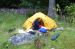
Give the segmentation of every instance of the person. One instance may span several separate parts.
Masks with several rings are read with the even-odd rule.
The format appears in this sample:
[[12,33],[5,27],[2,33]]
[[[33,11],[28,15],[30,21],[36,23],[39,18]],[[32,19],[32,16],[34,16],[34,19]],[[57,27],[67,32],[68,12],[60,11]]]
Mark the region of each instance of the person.
[[39,18],[37,19],[33,22],[32,30],[33,29],[34,30],[38,30],[39,29],[43,26],[44,26],[43,20]]

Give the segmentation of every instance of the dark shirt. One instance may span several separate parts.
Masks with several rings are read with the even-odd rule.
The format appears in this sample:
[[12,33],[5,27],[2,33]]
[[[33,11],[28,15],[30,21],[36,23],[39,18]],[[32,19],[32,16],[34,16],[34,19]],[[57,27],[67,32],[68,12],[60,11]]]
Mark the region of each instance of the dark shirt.
[[40,29],[39,24],[40,26],[40,21],[39,23],[36,19],[36,21],[34,21],[33,26],[33,30],[36,30]]

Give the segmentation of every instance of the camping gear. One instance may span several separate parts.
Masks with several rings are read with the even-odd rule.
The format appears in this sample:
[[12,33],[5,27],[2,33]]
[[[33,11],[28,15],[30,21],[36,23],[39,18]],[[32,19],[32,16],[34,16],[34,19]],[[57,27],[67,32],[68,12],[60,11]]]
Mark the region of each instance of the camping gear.
[[39,30],[41,33],[46,33],[47,31],[47,29],[41,27]]
[[15,45],[19,45],[23,44],[32,43],[33,40],[35,40],[36,36],[32,34],[28,33],[30,34],[20,33],[22,34],[13,35],[15,36],[10,37],[9,41],[13,44]]
[[60,28],[56,28],[55,30],[59,30],[63,31],[65,29],[62,27],[58,27]]
[[60,35],[60,33],[55,33],[57,34],[54,34],[51,38],[52,41],[56,40]]
[[22,29],[18,29],[18,33],[27,33]]
[[28,29],[32,28],[34,21],[39,18],[42,19],[43,23],[44,23],[44,27],[45,27],[49,30],[50,30],[57,27],[56,22],[52,19],[46,15],[40,12],[39,12],[35,14],[34,15],[27,19],[23,25],[23,28],[27,29],[25,30],[30,30]]
[[29,31],[29,33],[35,35],[36,33],[32,31]]
[[64,29],[63,27],[59,27],[61,28],[56,28],[55,31],[59,31],[57,30],[62,31],[55,34],[51,37],[51,41],[52,39],[53,41],[57,39],[61,34]]
[[26,32],[35,31],[32,29],[28,29],[30,30],[26,30]]

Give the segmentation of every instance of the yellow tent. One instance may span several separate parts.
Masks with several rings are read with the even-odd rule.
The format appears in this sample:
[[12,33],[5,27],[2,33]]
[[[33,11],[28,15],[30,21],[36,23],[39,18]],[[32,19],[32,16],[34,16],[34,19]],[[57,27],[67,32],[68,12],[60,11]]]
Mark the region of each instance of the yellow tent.
[[35,14],[34,15],[27,19],[23,25],[23,29],[24,28],[27,30],[31,28],[33,23],[37,18],[41,18],[43,21],[45,27],[50,30],[57,27],[56,22],[52,19],[46,15],[40,12],[39,12]]

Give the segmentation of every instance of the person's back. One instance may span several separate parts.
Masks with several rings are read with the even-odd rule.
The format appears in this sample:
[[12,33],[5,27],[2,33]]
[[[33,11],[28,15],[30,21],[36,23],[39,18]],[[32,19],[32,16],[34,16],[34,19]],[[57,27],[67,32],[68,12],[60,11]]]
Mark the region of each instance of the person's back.
[[36,20],[33,24],[32,28],[33,26],[33,30],[38,30],[39,28],[39,22]]
[[35,20],[32,27],[33,27],[33,30],[37,30],[40,29],[41,26],[45,26],[44,25],[43,21],[39,18]]

